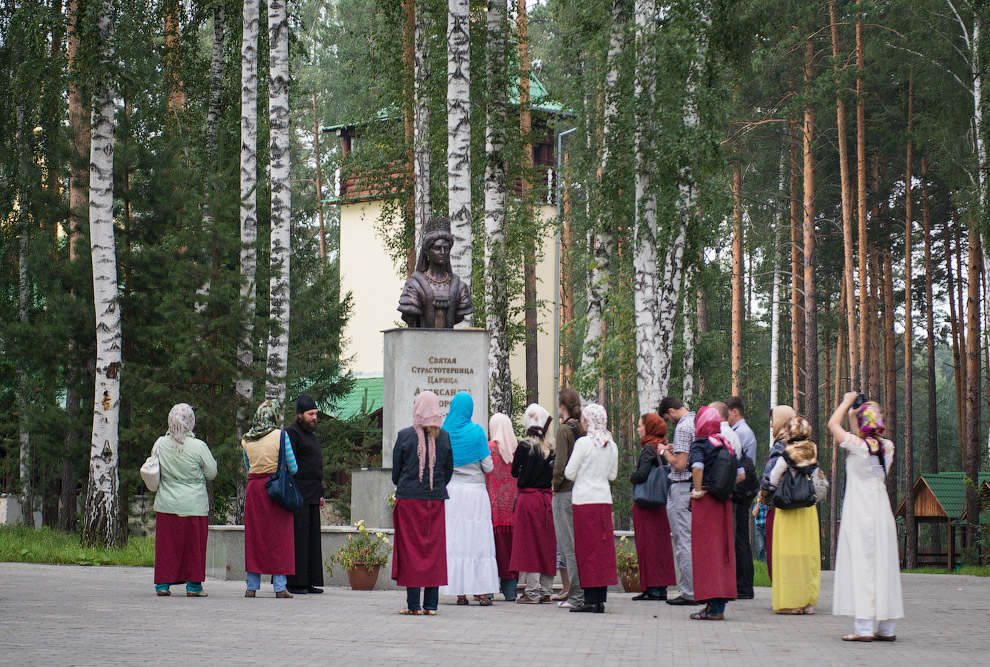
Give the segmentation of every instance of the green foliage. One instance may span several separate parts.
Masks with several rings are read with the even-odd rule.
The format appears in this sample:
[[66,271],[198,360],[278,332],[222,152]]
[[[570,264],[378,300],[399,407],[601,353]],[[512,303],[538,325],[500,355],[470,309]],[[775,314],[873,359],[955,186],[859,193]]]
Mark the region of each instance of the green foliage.
[[622,536],[619,540],[616,546],[616,557],[617,571],[620,577],[630,577],[638,575],[638,556],[635,547],[630,544],[627,536]]
[[0,526],[0,562],[15,562],[84,565],[105,565],[150,567],[154,565],[154,539],[145,537],[131,537],[125,546],[117,548],[81,547],[79,534],[61,532],[47,528],[32,529],[21,526]]
[[364,521],[359,521],[354,524],[358,530],[357,538],[349,534],[347,544],[339,549],[325,560],[325,566],[331,577],[333,576],[333,565],[335,564],[346,570],[351,570],[362,565],[368,569],[384,566],[387,562],[391,548],[389,539],[385,533],[381,532],[371,533],[364,525]]

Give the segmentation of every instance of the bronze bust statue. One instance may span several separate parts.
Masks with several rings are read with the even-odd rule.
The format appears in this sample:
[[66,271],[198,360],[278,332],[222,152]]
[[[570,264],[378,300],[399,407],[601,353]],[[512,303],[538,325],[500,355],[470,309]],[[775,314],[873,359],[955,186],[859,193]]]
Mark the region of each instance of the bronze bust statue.
[[398,308],[404,321],[412,328],[441,328],[450,329],[474,311],[473,300],[467,285],[451,270],[450,253],[453,242],[449,220],[445,218],[433,218],[426,225],[415,271],[406,282],[400,296]]

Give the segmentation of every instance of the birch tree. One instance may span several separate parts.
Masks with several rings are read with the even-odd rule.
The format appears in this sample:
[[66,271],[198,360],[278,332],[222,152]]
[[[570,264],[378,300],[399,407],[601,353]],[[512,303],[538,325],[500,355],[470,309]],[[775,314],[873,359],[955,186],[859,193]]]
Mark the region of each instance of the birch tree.
[[430,72],[427,47],[430,32],[432,27],[426,3],[421,0],[415,3],[414,85],[415,104],[414,111],[414,192],[415,248],[420,248],[422,244],[424,227],[432,215],[431,190],[431,150],[429,132],[430,113],[428,95]]
[[486,77],[488,87],[486,135],[486,163],[484,188],[485,232],[485,258],[486,327],[490,331],[489,346],[489,375],[490,403],[492,412],[511,414],[511,377],[509,369],[509,351],[506,337],[508,297],[506,286],[506,210],[507,198],[505,149],[507,124],[506,110],[507,96],[506,48],[507,32],[506,0],[489,0],[487,10],[487,44]]
[[[689,266],[685,271],[684,284],[685,297],[682,312],[684,352],[684,373],[682,385],[682,402],[687,405],[691,405],[694,397],[695,383],[695,373],[694,369],[696,338],[696,310],[690,307],[691,302],[698,303],[691,298],[693,283],[692,276],[695,271]],[[648,411],[656,410],[656,403],[649,407]]]
[[113,57],[113,0],[103,0],[97,21],[100,65],[92,99],[89,215],[96,326],[96,356],[94,410],[86,505],[82,537],[83,544],[118,545],[126,538],[119,525],[118,462],[118,427],[120,400],[121,349],[121,322],[119,305],[113,217],[114,117],[115,85],[108,66]]
[[[472,246],[470,131],[470,0],[448,0],[447,38],[447,116],[448,138],[447,156],[449,213],[451,231],[454,239],[450,257],[452,269],[470,289],[472,277]],[[470,315],[465,321],[465,326],[471,326]]]
[[[215,190],[214,184],[219,167],[218,158],[218,124],[220,119],[222,99],[222,70],[225,35],[225,4],[219,0],[213,7],[213,32],[209,76],[209,103],[205,125],[207,170],[204,171],[204,201],[202,207],[202,230],[211,237],[214,223],[213,201]],[[212,275],[219,267],[213,266],[207,279],[198,291],[198,309],[201,313],[205,308],[209,299],[212,282]]]
[[[16,143],[18,158],[18,193],[17,210],[19,245],[18,267],[19,297],[18,319],[26,331],[30,324],[30,307],[32,299],[32,286],[29,270],[29,256],[31,227],[28,190],[31,160],[29,142],[27,136],[27,122],[24,101],[20,97],[24,93],[19,91],[16,106]],[[28,379],[23,359],[17,359],[17,398],[19,441],[19,479],[21,487],[20,499],[23,523],[34,528],[34,499],[31,480],[31,464],[32,458],[30,429],[28,419]]]
[[257,134],[258,48],[260,9],[259,0],[244,0],[242,11],[240,153],[240,305],[244,331],[238,343],[237,355],[239,371],[235,389],[238,398],[237,425],[238,438],[246,430],[254,400],[254,383],[253,379],[254,349],[253,339],[256,302],[257,230],[256,194],[257,188]]
[[[635,0],[636,45],[637,53],[634,92],[637,119],[634,140],[636,165],[635,204],[635,252],[633,260],[634,278],[634,307],[635,311],[637,387],[640,414],[645,414],[655,409],[663,395],[659,391],[654,354],[654,340],[657,334],[658,304],[656,297],[657,269],[656,237],[657,223],[657,203],[655,191],[651,187],[653,143],[651,118],[654,113],[655,71],[655,40],[657,9],[655,0]],[[685,352],[685,395],[688,388],[688,356]],[[685,315],[685,348],[689,339],[688,315]]]
[[288,354],[290,311],[291,200],[289,126],[290,115],[289,102],[289,25],[287,19],[286,0],[268,0],[268,13],[270,55],[269,92],[270,169],[271,185],[270,315],[272,328],[269,337],[266,370],[267,380],[266,399],[285,400]]

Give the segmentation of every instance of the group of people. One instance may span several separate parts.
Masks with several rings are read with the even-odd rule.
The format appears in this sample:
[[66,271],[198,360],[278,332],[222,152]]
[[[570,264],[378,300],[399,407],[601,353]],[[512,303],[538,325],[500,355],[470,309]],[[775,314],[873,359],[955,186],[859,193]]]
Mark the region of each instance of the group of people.
[[[556,437],[551,437],[552,415],[537,403],[529,406],[523,415],[524,438],[518,440],[510,417],[497,412],[489,421],[489,437],[472,419],[474,404],[470,393],[456,393],[445,417],[436,394],[425,390],[415,397],[412,426],[399,431],[394,448],[392,476],[395,484],[393,578],[408,591],[404,615],[436,615],[441,594],[457,596],[457,604],[490,606],[497,591],[507,600],[527,604],[555,603],[575,613],[604,613],[608,587],[617,584],[611,486],[618,472],[618,448],[607,428],[606,409],[594,403],[583,406],[575,390],[559,391]],[[665,505],[632,507],[641,591],[633,600],[663,600],[672,605],[705,605],[690,618],[722,621],[728,600],[753,598],[753,555],[749,540],[750,503],[748,476],[756,487],[756,436],[746,422],[743,402],[737,397],[692,411],[675,397],[664,397],[655,413],[641,415],[638,426],[642,449],[630,482],[642,485],[659,465],[668,482]],[[246,597],[256,597],[262,574],[271,574],[276,597],[322,593],[323,579],[319,511],[322,506],[322,452],[314,434],[318,412],[313,398],[303,395],[296,402],[297,420],[283,430],[281,402],[262,402],[241,442],[248,479],[244,501]],[[853,630],[843,641],[894,641],[896,619],[903,617],[895,526],[884,484],[893,456],[893,444],[885,438],[881,406],[848,393],[827,422],[834,440],[846,451],[846,484],[836,562],[833,613],[855,617]],[[759,480],[759,497],[751,514],[757,518],[757,555],[765,554],[772,582],[772,607],[778,614],[814,614],[821,587],[817,505],[775,507],[774,497],[787,476],[814,479],[816,501],[826,486],[808,421],[783,404],[771,412],[772,445]],[[217,466],[208,446],[192,434],[196,419],[190,405],[177,404],[168,415],[168,432],[153,445],[162,471],[156,509],[155,585],[158,596],[170,595],[170,585],[185,583],[187,597],[204,597],[208,503],[206,483],[216,476]],[[304,510],[293,513],[270,500],[265,485],[281,459],[303,494]],[[708,476],[728,478],[732,494],[718,492]],[[564,587],[553,595],[552,581],[559,570]],[[667,589],[677,584],[680,595],[668,598]]]
[[[248,474],[244,502],[246,597],[255,598],[260,587],[262,574],[271,575],[276,598],[291,598],[295,594],[319,594],[323,592],[323,563],[320,530],[320,509],[325,505],[322,480],[323,458],[320,444],[315,435],[319,411],[314,400],[304,393],[296,401],[297,419],[283,430],[283,404],[277,400],[266,400],[258,408],[241,444],[245,468]],[[182,403],[171,408],[167,433],[156,441],[152,451],[159,458],[160,482],[154,505],[156,516],[155,566],[154,582],[158,596],[169,596],[171,585],[185,583],[187,597],[207,597],[202,587],[205,575],[209,507],[207,483],[217,475],[217,464],[207,445],[194,436],[195,414],[189,405]],[[288,511],[270,498],[265,484],[276,471],[281,458],[288,473],[292,474],[303,501],[302,509],[297,512]]]

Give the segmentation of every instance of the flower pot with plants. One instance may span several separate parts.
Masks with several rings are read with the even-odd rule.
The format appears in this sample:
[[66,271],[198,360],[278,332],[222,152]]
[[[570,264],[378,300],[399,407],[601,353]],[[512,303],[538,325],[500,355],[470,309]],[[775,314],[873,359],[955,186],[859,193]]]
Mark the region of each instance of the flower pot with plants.
[[634,547],[629,544],[627,537],[622,536],[616,548],[616,559],[618,575],[623,588],[627,592],[641,592],[637,554]]
[[349,535],[347,544],[331,555],[325,564],[330,576],[333,577],[333,566],[337,565],[347,572],[350,585],[353,590],[372,590],[377,581],[380,568],[386,564],[391,548],[386,533],[369,531],[361,520],[354,524],[358,530],[357,536]]

